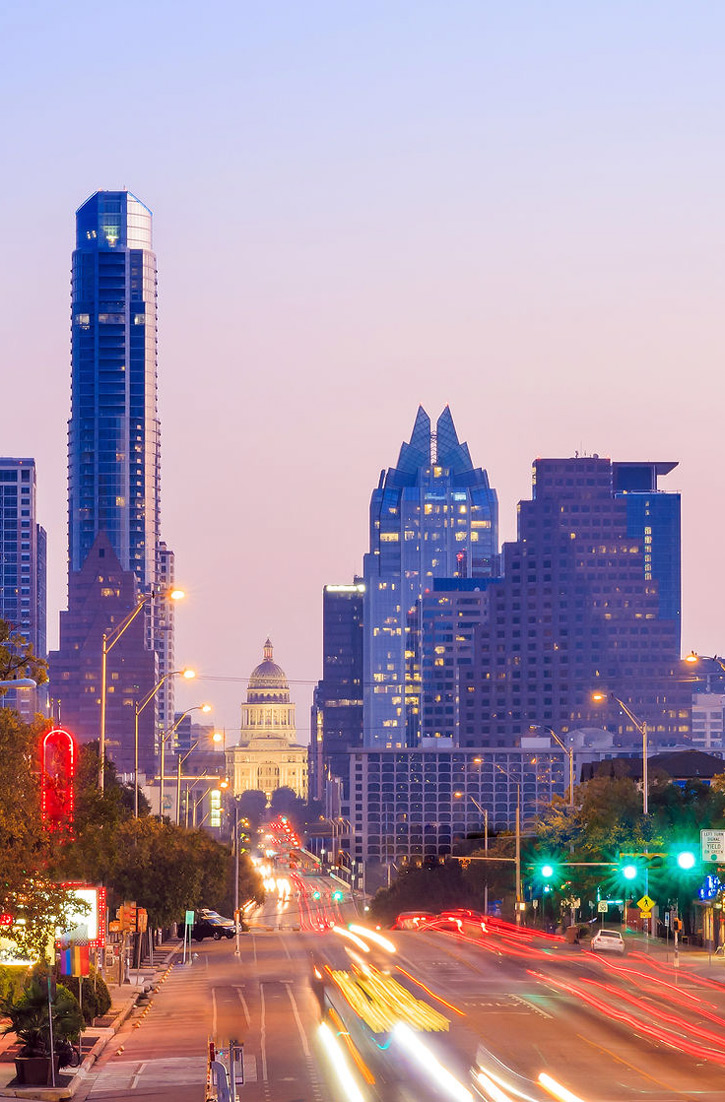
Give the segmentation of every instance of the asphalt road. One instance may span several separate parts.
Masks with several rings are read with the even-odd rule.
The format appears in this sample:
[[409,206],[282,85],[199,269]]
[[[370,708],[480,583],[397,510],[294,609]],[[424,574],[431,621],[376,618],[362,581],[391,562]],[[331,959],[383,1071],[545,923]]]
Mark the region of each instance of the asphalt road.
[[[239,1090],[240,1102],[333,1102],[345,1098],[391,1102],[484,1098],[492,1102],[552,1099],[537,1079],[543,1072],[584,1102],[714,1102],[725,1098],[725,986],[718,981],[634,952],[622,958],[604,959],[557,940],[526,937],[504,927],[483,932],[471,925],[447,932],[384,932],[396,946],[393,954],[366,938],[367,952],[340,931],[357,913],[347,890],[341,903],[331,897],[341,886],[327,878],[287,874],[289,888],[254,915],[255,928],[240,938],[241,954],[236,958],[233,941],[205,941],[195,947],[191,965],[176,965],[138,1026],[131,1022],[99,1064],[81,1099],[157,1098],[188,1102],[204,1099],[207,1041],[212,1036],[223,1048],[232,1037],[244,1042],[245,1085]],[[350,974],[355,967],[397,983],[448,1020],[442,1031],[417,1033],[413,1042],[426,1048],[406,1049],[401,1038],[372,1034],[347,1003],[330,975]],[[346,1066],[338,1075],[323,1043],[320,1005],[311,984],[312,962],[326,979],[325,1014]],[[459,1082],[460,1091],[451,1081],[435,1082],[441,1066]],[[472,1068],[489,1077],[476,1088]]]

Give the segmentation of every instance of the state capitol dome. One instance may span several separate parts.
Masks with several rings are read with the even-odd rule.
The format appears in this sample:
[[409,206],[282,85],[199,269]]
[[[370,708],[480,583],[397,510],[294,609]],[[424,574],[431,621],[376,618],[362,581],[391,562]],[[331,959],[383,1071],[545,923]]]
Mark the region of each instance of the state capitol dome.
[[268,637],[263,647],[263,661],[256,666],[249,677],[247,695],[247,703],[290,703],[289,685],[285,672],[278,664],[273,661],[273,647],[271,641]]
[[231,773],[232,792],[235,797],[246,790],[261,790],[270,799],[273,792],[280,787],[289,787],[302,799],[307,799],[308,783],[307,747],[296,743],[295,704],[291,702],[289,684],[285,672],[273,659],[273,645],[268,637],[263,648],[263,661],[253,669],[249,678],[246,699],[241,708],[241,724],[239,744],[227,749],[227,763]]

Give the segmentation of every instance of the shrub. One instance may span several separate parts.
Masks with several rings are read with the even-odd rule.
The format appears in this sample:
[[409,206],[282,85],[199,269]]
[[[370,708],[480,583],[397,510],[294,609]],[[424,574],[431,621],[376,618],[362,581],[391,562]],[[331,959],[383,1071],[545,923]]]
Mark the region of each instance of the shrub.
[[92,1024],[94,1018],[103,1017],[111,1007],[111,997],[105,982],[95,969],[91,969],[90,975],[82,978],[82,999],[79,991],[80,981],[78,977],[63,977],[63,983],[80,1002],[84,1020],[88,1025]]

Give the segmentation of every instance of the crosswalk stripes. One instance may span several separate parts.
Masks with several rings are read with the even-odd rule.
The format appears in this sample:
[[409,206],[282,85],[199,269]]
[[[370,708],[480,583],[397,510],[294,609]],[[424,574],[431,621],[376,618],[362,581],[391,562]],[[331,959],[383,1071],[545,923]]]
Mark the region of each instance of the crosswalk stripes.
[[197,1083],[203,1086],[206,1081],[207,1066],[205,1057],[194,1056],[156,1059],[145,1061],[115,1061],[105,1066],[98,1072],[94,1086],[94,1092],[117,1090],[132,1091],[137,1089],[147,1091],[151,1089],[178,1085],[185,1086]]

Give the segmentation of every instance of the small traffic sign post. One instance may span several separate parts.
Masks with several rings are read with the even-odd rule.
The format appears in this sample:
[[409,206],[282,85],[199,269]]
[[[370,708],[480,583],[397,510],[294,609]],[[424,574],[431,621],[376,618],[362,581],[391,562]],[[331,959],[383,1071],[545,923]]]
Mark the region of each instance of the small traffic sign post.
[[725,830],[716,830],[704,829],[700,831],[701,855],[702,861],[707,864],[725,864]]
[[597,911],[605,914],[608,910],[608,902],[605,900],[600,900],[597,905]]
[[645,894],[636,904],[644,916],[644,912],[651,912],[657,902]]

